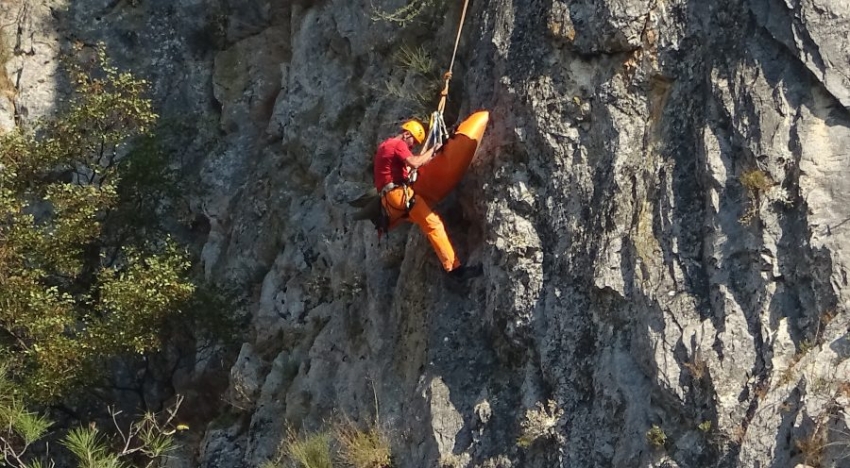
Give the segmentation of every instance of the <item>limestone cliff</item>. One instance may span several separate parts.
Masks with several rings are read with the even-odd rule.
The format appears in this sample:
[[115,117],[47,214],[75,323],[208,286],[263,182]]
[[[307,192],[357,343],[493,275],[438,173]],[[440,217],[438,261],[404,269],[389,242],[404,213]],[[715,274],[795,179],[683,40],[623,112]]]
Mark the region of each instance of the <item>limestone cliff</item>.
[[[5,67],[15,92],[0,92],[0,126],[48,112],[62,87],[55,75],[55,55],[72,41],[103,41],[119,63],[151,78],[162,115],[187,125],[183,166],[204,184],[193,210],[208,221],[201,254],[207,278],[238,284],[248,299],[252,318],[221,412],[237,416],[198,430],[200,453],[180,466],[253,467],[272,456],[287,424],[313,430],[336,411],[367,422],[377,417],[392,432],[395,466],[548,467],[603,467],[846,466],[850,433],[844,408],[850,403],[847,270],[850,259],[850,149],[850,10],[842,0],[573,0],[477,0],[470,5],[452,84],[450,119],[483,107],[491,111],[491,126],[470,172],[452,199],[438,207],[463,258],[483,264],[485,275],[460,288],[447,282],[428,244],[416,229],[400,228],[379,244],[370,225],[354,223],[347,202],[370,184],[370,158],[376,144],[417,108],[416,98],[396,91],[422,88],[428,81],[396,55],[400,49],[428,51],[439,74],[448,64],[462,4],[433,0],[415,20],[403,25],[373,20],[374,7],[390,12],[404,3],[355,1],[39,0],[0,0],[4,39],[13,52]],[[551,399],[561,411],[552,436],[518,447],[525,411]]]

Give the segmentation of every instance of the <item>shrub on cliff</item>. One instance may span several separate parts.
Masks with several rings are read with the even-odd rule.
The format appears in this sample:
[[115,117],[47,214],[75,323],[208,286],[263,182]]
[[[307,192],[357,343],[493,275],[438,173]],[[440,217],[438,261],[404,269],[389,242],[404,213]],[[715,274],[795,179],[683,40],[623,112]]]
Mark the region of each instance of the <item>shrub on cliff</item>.
[[11,391],[14,385],[5,366],[0,366],[0,465],[16,468],[27,468],[67,466],[68,458],[77,460],[74,465],[82,468],[95,467],[127,468],[134,467],[157,468],[167,466],[168,458],[177,447],[173,434],[189,428],[176,422],[176,414],[183,399],[177,398],[172,405],[158,413],[149,413],[128,424],[119,422],[119,412],[112,411],[113,430],[111,435],[92,424],[85,427],[76,427],[67,431],[58,444],[68,452],[58,450],[44,441],[53,424],[46,416],[32,411]]
[[170,173],[163,157],[154,147],[134,143],[149,141],[157,116],[145,94],[148,83],[111,66],[102,48],[97,49],[82,63],[68,61],[68,75],[75,91],[55,118],[44,120],[33,128],[0,135],[0,349],[16,384],[13,391],[20,397],[35,402],[49,402],[82,383],[96,379],[106,360],[124,354],[143,353],[158,349],[161,343],[160,327],[186,305],[196,289],[185,275],[190,265],[186,255],[155,223],[158,197],[164,196],[154,183],[152,192],[139,189],[140,179],[167,180]]

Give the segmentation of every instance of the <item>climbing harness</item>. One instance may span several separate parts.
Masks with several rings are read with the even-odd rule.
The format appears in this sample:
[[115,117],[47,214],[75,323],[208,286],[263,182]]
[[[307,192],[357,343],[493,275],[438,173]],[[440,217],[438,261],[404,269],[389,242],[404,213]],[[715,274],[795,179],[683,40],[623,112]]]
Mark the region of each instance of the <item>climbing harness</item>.
[[379,220],[375,224],[378,235],[379,241],[384,234],[388,235],[389,231],[391,217],[387,206],[386,195],[393,190],[397,188],[402,188],[402,192],[403,196],[402,201],[403,213],[401,217],[403,219],[409,217],[410,212],[416,201],[415,195],[409,195],[409,183],[396,184],[391,182],[384,186],[380,192],[381,208],[381,212]]
[[390,182],[384,186],[380,192],[381,196],[384,196],[392,190],[400,186],[402,186],[401,185]]
[[409,183],[396,184],[391,182],[384,186],[380,193],[381,197],[385,198],[388,193],[393,190],[397,188],[402,188],[403,197],[402,201],[402,205],[405,212],[403,217],[407,217],[410,211],[415,203],[415,196],[408,196],[409,187]]

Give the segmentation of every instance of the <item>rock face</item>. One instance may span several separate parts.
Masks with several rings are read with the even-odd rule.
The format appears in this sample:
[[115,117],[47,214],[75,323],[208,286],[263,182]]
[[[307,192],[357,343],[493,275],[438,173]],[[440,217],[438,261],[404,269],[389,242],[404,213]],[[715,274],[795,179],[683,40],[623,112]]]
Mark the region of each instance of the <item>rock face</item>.
[[[15,52],[5,68],[17,86],[13,106],[27,118],[48,112],[60,84],[40,81],[55,74],[55,54],[70,41],[104,41],[119,63],[151,78],[163,117],[184,122],[187,164],[204,182],[195,210],[210,220],[201,256],[207,277],[240,285],[253,305],[249,337],[232,369],[226,418],[206,429],[194,467],[255,467],[272,457],[287,425],[312,431],[337,412],[362,422],[378,420],[391,434],[395,466],[564,467],[846,466],[850,434],[844,408],[850,404],[847,271],[850,260],[850,85],[849,8],[841,0],[671,0],[486,0],[473,2],[467,18],[449,99],[451,117],[486,107],[493,119],[477,158],[457,194],[438,207],[463,258],[483,264],[485,275],[461,286],[448,282],[428,244],[416,229],[400,228],[379,244],[370,225],[354,223],[346,202],[370,184],[371,151],[413,110],[430,111],[415,99],[425,71],[440,73],[448,66],[460,5],[433,2],[414,20],[403,25],[373,20],[369,1],[302,2],[161,0],[56,2],[2,0],[4,21],[17,20],[17,37],[5,28],[3,38]],[[523,445],[527,412],[551,400],[558,410],[540,436]],[[433,55],[430,70],[421,70],[408,58],[421,45]],[[0,92],[0,126],[9,112]],[[390,11],[402,2],[372,2]]]

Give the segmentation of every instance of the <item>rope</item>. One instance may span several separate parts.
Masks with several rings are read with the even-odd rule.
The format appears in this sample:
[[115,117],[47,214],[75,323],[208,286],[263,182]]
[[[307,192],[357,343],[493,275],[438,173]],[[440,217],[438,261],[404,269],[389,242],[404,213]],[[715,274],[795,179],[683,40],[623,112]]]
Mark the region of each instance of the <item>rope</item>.
[[[423,145],[422,152],[432,148],[436,148],[443,144],[449,135],[443,118],[443,114],[445,107],[449,89],[449,83],[452,77],[453,65],[455,61],[467,10],[469,0],[464,0],[463,7],[453,51],[448,71],[444,75],[445,84],[440,94],[440,100],[438,104],[437,109],[431,116],[428,133]],[[415,181],[417,174],[415,169],[410,173],[411,181]]]
[[445,82],[443,90],[441,92],[441,98],[438,107],[438,112],[442,113],[444,110],[448,94],[449,82],[452,76],[453,65],[455,61],[461,35],[464,23],[469,0],[464,0],[462,12],[459,24],[451,60],[448,70],[445,74],[444,77]]

